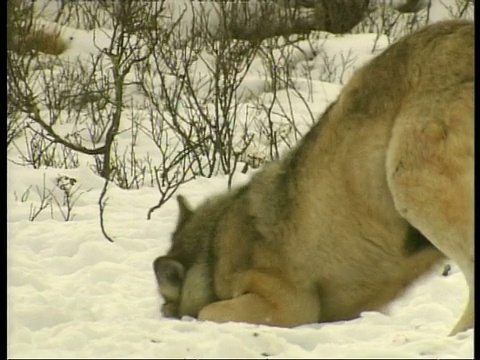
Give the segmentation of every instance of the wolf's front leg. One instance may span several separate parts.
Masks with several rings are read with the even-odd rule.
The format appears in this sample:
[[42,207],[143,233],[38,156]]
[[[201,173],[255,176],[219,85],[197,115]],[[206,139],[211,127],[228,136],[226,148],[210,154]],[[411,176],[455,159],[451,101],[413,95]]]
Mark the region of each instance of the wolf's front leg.
[[231,321],[287,327],[308,323],[319,322],[320,306],[317,292],[313,289],[309,291],[300,289],[280,277],[253,270],[249,270],[237,276],[233,286],[234,298],[213,303],[206,306],[199,312],[198,319],[219,322],[226,322]]
[[271,303],[268,302],[257,294],[245,294],[236,298],[228,300],[220,301],[210,304],[205,307],[199,312],[198,319],[201,320],[208,320],[222,323],[232,321],[274,325],[276,324],[272,324],[274,309]]

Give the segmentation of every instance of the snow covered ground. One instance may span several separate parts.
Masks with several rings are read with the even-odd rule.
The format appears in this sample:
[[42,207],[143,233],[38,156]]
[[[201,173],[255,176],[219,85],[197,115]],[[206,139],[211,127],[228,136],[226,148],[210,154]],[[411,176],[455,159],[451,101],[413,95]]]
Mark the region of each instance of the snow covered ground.
[[[8,204],[7,243],[8,358],[15,358],[344,358],[473,358],[474,331],[470,330],[452,337],[446,336],[463,310],[467,296],[467,285],[454,263],[449,276],[442,276],[443,266],[421,279],[383,312],[365,312],[358,319],[333,323],[308,325],[287,329],[236,323],[218,324],[187,318],[176,320],[163,318],[159,310],[161,305],[152,269],[152,261],[168,249],[171,233],[176,223],[177,205],[173,198],[154,212],[151,220],[147,220],[147,210],[157,203],[158,191],[153,187],[144,186],[137,190],[124,190],[110,184],[105,218],[106,230],[116,242],[110,243],[102,236],[99,225],[98,198],[104,181],[90,169],[93,160],[82,157],[77,169],[42,168],[36,169],[18,165],[15,151],[9,151],[7,199]],[[329,38],[321,42],[331,55],[349,52],[355,56],[352,69],[370,58],[373,41],[380,50],[388,43],[385,38],[377,39],[375,34],[357,34]],[[310,91],[316,100],[308,102],[315,115],[321,113],[330,101],[334,100],[342,85],[320,82],[323,60],[318,57],[308,62],[313,86],[305,90],[305,94]],[[210,195],[225,190],[227,186],[227,176],[218,176],[210,178],[199,178],[181,186],[178,192],[185,195],[194,206]],[[83,55],[97,51],[90,32],[67,28],[73,38],[66,56]],[[55,184],[60,175],[77,180],[72,189],[75,201],[69,221],[65,221],[64,192]],[[264,89],[253,73],[244,86],[261,99]],[[40,207],[43,193],[55,200],[32,221],[28,220]],[[243,183],[252,175],[238,172],[233,179],[234,186]],[[439,6],[432,14],[432,22],[447,15]],[[304,114],[303,103],[298,100],[299,115]],[[95,41],[109,41],[97,37]],[[262,71],[254,67],[252,71]]]
[[[77,179],[85,192],[73,207],[74,221],[66,222],[48,217],[32,222],[28,221],[30,202],[35,203],[34,191],[24,203],[20,198],[30,185],[42,187],[44,179],[50,188],[55,186],[54,180],[60,171],[53,169],[37,171],[9,164],[8,219],[8,353],[10,358],[199,358],[205,357],[276,358],[473,358],[473,329],[449,339],[446,335],[463,309],[468,287],[455,266],[450,276],[442,276],[440,268],[411,288],[407,294],[396,301],[386,313],[366,312],[358,319],[346,322],[302,326],[292,329],[286,329],[235,323],[225,324],[204,323],[189,319],[176,320],[163,318],[158,310],[160,305],[151,264],[155,257],[166,252],[169,242],[169,236],[175,225],[177,210],[175,201],[169,201],[147,221],[146,214],[157,195],[155,189],[123,190],[114,187],[110,188],[106,226],[115,240],[113,244],[106,241],[99,231],[97,201],[102,181],[87,168],[64,171],[60,173]],[[179,191],[196,204],[208,195],[225,189],[225,177],[199,179],[183,186]],[[235,178],[237,184],[248,179],[239,173]]]

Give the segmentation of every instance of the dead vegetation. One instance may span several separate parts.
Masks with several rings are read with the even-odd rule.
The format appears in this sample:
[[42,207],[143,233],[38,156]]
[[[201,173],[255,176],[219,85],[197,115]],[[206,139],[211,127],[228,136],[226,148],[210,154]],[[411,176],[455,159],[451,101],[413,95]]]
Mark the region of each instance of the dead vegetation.
[[67,41],[63,38],[59,27],[55,26],[48,26],[40,22],[35,17],[33,9],[34,3],[32,2],[28,3],[21,0],[8,0],[7,7],[7,49],[14,51],[20,54],[33,53],[41,53],[53,55],[58,55],[62,53],[68,48]]

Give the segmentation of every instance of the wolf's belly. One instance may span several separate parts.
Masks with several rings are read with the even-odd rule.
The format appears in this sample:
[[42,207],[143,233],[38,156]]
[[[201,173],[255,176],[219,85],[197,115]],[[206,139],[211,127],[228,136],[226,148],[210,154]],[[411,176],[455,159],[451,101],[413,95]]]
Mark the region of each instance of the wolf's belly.
[[393,273],[384,272],[381,266],[377,267],[375,276],[368,278],[356,277],[350,281],[342,279],[331,279],[318,284],[321,307],[320,311],[321,317],[318,321],[334,321],[348,319],[359,316],[362,311],[379,310],[396,298],[402,295],[405,289],[413,283],[416,279],[432,270],[433,266],[445,257],[435,248],[431,247],[398,264],[397,272]]

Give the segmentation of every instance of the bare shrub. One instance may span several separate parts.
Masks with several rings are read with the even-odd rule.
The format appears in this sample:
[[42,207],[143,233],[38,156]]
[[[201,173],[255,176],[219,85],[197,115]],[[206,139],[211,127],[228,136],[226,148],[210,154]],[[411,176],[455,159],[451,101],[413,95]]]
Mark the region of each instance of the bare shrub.
[[[180,21],[167,30],[150,25],[148,33],[149,43],[155,47],[151,61],[142,63],[137,72],[142,84],[144,94],[160,116],[158,121],[166,125],[175,132],[184,148],[177,151],[188,153],[198,175],[209,177],[220,172],[232,176],[239,158],[249,145],[249,134],[236,135],[242,125],[237,123],[237,113],[239,106],[237,91],[247,73],[256,53],[257,45],[250,42],[231,39],[225,29],[225,36],[219,39],[208,31],[208,14],[201,11],[197,12],[193,8],[191,20],[195,25],[190,28],[188,36],[184,36],[175,26],[180,26]],[[217,11],[226,12],[226,5],[221,5]]]
[[[149,48],[143,46],[141,38],[132,34],[140,31],[146,14],[152,15],[141,2],[131,1],[119,2],[112,8],[109,1],[98,1],[96,5],[109,13],[113,23],[108,46],[100,49],[99,54],[93,57],[89,65],[85,66],[80,60],[61,66],[45,66],[41,59],[35,57],[31,54],[7,51],[7,85],[10,93],[9,100],[9,108],[23,115],[26,121],[32,124],[27,130],[32,131],[42,148],[40,158],[46,161],[46,149],[59,145],[76,152],[97,157],[98,173],[106,179],[105,190],[108,182],[114,180],[113,155],[115,151],[115,139],[121,128],[122,117],[125,109],[124,93],[129,84],[127,77],[135,63],[143,61],[149,56]],[[40,161],[31,154],[36,166]],[[38,154],[39,146],[32,151]],[[99,203],[103,203],[103,198],[99,198]],[[46,142],[44,147],[42,141]]]
[[34,3],[29,3],[25,1],[17,0],[9,0],[7,11],[7,48],[20,54],[29,53],[35,53],[39,52],[54,55],[58,55],[62,53],[68,48],[66,40],[62,37],[60,29],[57,27],[39,23],[33,9]]
[[[23,193],[20,198],[21,203],[25,203],[30,202],[29,214],[28,217],[29,221],[35,221],[45,210],[49,210],[51,219],[55,219],[53,203],[55,204],[60,216],[63,221],[72,221],[75,215],[73,212],[75,204],[86,191],[80,190],[81,186],[77,184],[77,180],[71,177],[64,175],[57,175],[54,186],[48,186],[46,180],[46,176],[44,173],[41,187],[35,184],[35,187],[29,186]],[[60,189],[62,195],[62,199],[59,199],[56,189]],[[32,187],[34,191],[37,199],[32,199]]]
[[[419,5],[425,5],[423,1],[407,1],[404,6],[399,9],[391,8],[389,0],[379,0],[376,7],[356,26],[352,29],[352,33],[373,33],[377,34],[377,41],[382,36],[386,36],[389,44],[394,42],[398,39],[428,24],[429,23],[430,7],[428,0],[425,7]],[[371,52],[377,51],[377,42],[375,42]],[[411,9],[416,11],[414,12],[407,11]]]
[[[432,4],[432,0],[409,0],[405,2],[397,8],[392,8],[390,0],[378,0],[375,7],[364,17],[362,21],[351,30],[352,33],[376,33],[378,38],[383,35],[387,37],[389,44],[394,42],[400,38],[421,28],[427,25],[431,22],[431,17],[430,13]],[[473,20],[474,16],[474,0],[455,0],[447,2],[446,0],[437,0],[448,12],[451,18],[457,18]],[[371,52],[376,50],[375,44]]]
[[194,171],[195,157],[194,152],[191,152],[189,146],[185,141],[189,137],[185,137],[183,133],[179,133],[173,130],[160,114],[152,108],[150,110],[149,127],[142,129],[147,136],[154,142],[158,150],[159,156],[157,155],[153,167],[149,169],[154,175],[155,179],[155,183],[160,195],[158,203],[150,208],[147,214],[147,219],[151,219],[152,213],[170,199],[180,186],[196,177],[196,172]]
[[453,0],[454,4],[449,4],[444,0],[439,0],[447,10],[452,18],[461,18],[465,19],[474,20],[474,0]]
[[[181,185],[199,176],[227,175],[229,187],[239,166],[243,166],[242,172],[279,157],[283,150],[294,145],[316,119],[310,108],[312,81],[308,67],[313,58],[323,62],[323,72],[318,80],[342,83],[354,59],[349,54],[339,55],[323,53],[319,41],[308,34],[314,29],[346,31],[368,14],[370,15],[355,28],[356,32],[367,31],[385,35],[392,41],[403,33],[428,22],[428,8],[419,11],[419,1],[408,1],[402,11],[415,10],[414,14],[402,14],[388,8],[386,0],[379,0],[375,8],[368,7],[364,0],[295,1],[217,2],[185,1],[183,9],[176,1],[57,1],[56,10],[27,6],[21,1],[9,0],[7,70],[7,146],[10,160],[38,168],[45,166],[66,168],[79,166],[79,156],[87,155],[93,159],[92,170],[105,179],[98,202],[102,232],[108,240],[114,241],[107,233],[103,217],[108,198],[108,187],[111,182],[125,189],[137,189],[146,185],[155,186],[159,193],[158,203],[150,208],[147,217],[172,197]],[[28,34],[36,34],[37,18],[41,13],[52,22],[91,30],[98,52],[80,59],[50,56],[34,47],[46,41],[53,44],[61,42],[61,34],[49,33],[53,38],[40,38],[28,46]],[[44,202],[32,210],[31,216],[57,205],[64,219],[71,220],[72,197]],[[246,85],[246,80],[262,76],[252,71],[252,64],[258,60],[263,63],[265,76],[258,84],[263,87],[261,98]],[[470,6],[457,8],[459,14],[468,14]],[[60,53],[60,48],[55,45],[48,54]],[[144,142],[155,147],[145,151]],[[212,17],[220,20],[212,27]],[[10,10],[19,5],[17,13]]]
[[[39,204],[35,205],[32,201],[30,204],[29,221],[35,221],[38,216],[45,210],[50,207],[51,216],[53,219],[52,199],[49,191],[46,186],[45,175],[43,177],[43,187],[35,186],[36,193],[39,199]],[[25,200],[26,201],[30,192],[28,191],[23,195],[27,194]]]

